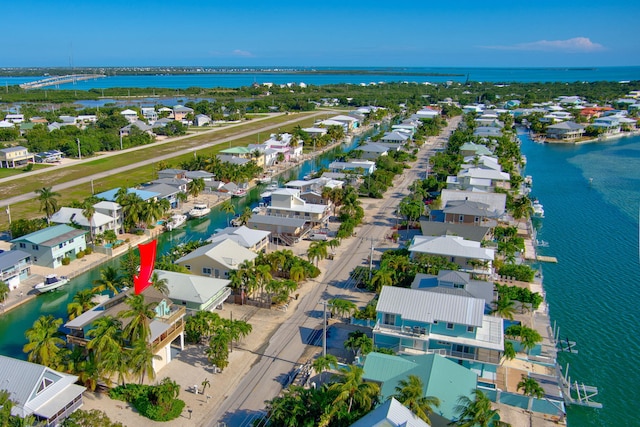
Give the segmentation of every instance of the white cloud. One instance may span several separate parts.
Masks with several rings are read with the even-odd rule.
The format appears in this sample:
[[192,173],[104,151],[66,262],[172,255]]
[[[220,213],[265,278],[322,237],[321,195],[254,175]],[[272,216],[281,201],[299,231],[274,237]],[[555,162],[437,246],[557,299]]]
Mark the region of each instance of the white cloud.
[[235,56],[248,57],[252,57],[253,55],[251,52],[237,49],[232,51],[232,55]]
[[605,47],[601,44],[592,42],[588,37],[577,37],[565,40],[543,40],[527,43],[523,43],[512,45],[481,46],[486,49],[507,50],[532,51],[550,51],[574,53],[578,53],[593,52],[605,50]]

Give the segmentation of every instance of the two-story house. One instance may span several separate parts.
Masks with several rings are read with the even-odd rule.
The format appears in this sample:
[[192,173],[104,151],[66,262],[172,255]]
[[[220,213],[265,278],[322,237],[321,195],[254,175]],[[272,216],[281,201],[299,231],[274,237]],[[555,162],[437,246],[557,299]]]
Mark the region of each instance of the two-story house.
[[34,162],[34,154],[29,153],[28,149],[22,146],[17,146],[13,147],[4,148],[0,149],[0,168],[14,168],[17,166],[22,166],[30,162]]
[[19,250],[8,251],[0,252],[0,281],[5,282],[8,286],[10,290],[16,289],[21,281],[27,279],[30,274],[31,264],[32,266],[31,257],[29,253]]
[[202,246],[175,261],[176,264],[183,266],[194,274],[209,277],[228,279],[230,271],[238,269],[240,265],[246,261],[251,261],[258,257],[256,253],[240,245],[231,239],[226,239]]
[[484,315],[485,300],[451,293],[433,292],[388,286],[383,286],[376,308],[377,314],[376,324],[373,331],[374,345],[383,348],[391,348],[402,354],[421,354],[436,353],[455,360],[469,368],[475,363],[495,365],[500,363],[504,349],[503,319],[499,317]]
[[77,253],[86,249],[86,242],[85,237],[87,230],[79,230],[64,224],[49,227],[12,240],[12,250],[17,249],[29,253],[32,257],[33,264],[51,268],[56,268],[61,266],[64,258],[69,258],[74,259]]
[[206,241],[213,242],[229,239],[233,240],[243,247],[257,253],[266,251],[270,238],[270,232],[249,228],[243,225],[239,227],[228,227],[218,231]]
[[495,249],[481,247],[481,242],[466,240],[459,236],[453,236],[446,235],[442,236],[415,236],[412,241],[409,250],[412,257],[422,254],[445,257],[449,261],[458,265],[462,271],[483,275],[489,275],[492,271],[492,263],[495,257]]
[[318,226],[326,223],[331,213],[331,206],[324,204],[314,204],[308,203],[300,197],[300,189],[284,188],[273,191],[271,197],[271,205],[267,207],[267,215],[300,219],[304,220],[312,226]]

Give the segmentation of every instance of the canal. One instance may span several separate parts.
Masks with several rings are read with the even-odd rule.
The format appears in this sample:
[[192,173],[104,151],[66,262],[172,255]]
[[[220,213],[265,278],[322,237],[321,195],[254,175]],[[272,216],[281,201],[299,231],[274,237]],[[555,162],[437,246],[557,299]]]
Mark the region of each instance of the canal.
[[[0,354],[21,359],[26,359],[26,354],[21,350],[26,342],[25,331],[30,328],[38,317],[49,314],[57,318],[67,319],[66,305],[71,302],[76,292],[92,287],[94,281],[100,277],[100,270],[108,265],[119,266],[118,258],[114,258],[108,262],[75,278],[66,286],[58,290],[44,294],[0,316]],[[166,253],[174,246],[185,242],[209,238],[216,230],[226,227],[227,215],[218,207],[213,209],[207,219],[196,221],[188,221],[185,227],[161,234],[158,239],[158,255]],[[304,162],[294,168],[284,172],[280,176],[281,183],[296,179],[300,179],[306,175],[328,165],[339,153],[349,151],[358,146],[360,141],[372,135],[376,130],[370,130],[337,147]],[[264,189],[264,185],[255,187],[243,198],[231,199],[235,206],[236,213],[241,213],[246,206],[256,207],[260,201],[259,195]]]

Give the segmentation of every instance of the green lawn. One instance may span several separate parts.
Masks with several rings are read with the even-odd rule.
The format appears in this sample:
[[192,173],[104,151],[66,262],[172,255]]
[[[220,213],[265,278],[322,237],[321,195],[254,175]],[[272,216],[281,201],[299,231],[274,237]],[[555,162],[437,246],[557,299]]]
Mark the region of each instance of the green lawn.
[[[151,146],[132,153],[126,153],[108,158],[98,158],[90,162],[52,171],[31,177],[26,181],[13,181],[0,186],[0,199],[24,193],[32,192],[43,187],[47,187],[142,161],[146,158],[151,158],[165,154],[175,153],[175,157],[166,162],[172,166],[177,167],[179,163],[192,157],[194,152],[184,152],[216,139],[220,139],[244,132],[259,129],[266,125],[281,123],[293,119],[292,115],[285,115],[253,123],[249,122],[243,126],[222,130],[213,134],[198,134],[176,142]],[[157,165],[153,163],[126,172],[93,181],[94,193],[124,186],[135,186],[157,178]],[[32,218],[44,215],[39,210],[39,202],[33,199],[10,206],[12,220],[20,218]],[[63,190],[58,201],[59,206],[64,206],[75,200],[80,201],[91,195],[91,184],[87,183],[82,185]],[[244,146],[257,141],[256,134],[235,140],[230,143],[199,150],[197,154],[205,156],[218,153],[221,149],[237,146]],[[297,125],[304,127],[311,126],[315,119],[301,116],[296,124],[283,127],[280,132],[290,131]],[[0,231],[8,227],[8,216],[0,211]]]

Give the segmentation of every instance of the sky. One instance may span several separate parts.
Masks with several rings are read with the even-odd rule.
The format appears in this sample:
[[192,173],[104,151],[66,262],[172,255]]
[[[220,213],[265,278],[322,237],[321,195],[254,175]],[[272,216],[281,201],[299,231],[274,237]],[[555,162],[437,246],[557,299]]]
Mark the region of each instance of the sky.
[[91,1],[61,0],[24,0],[5,3],[0,10],[3,45],[0,51],[0,67],[198,66],[211,67],[238,66],[329,67],[334,66],[375,67],[549,67],[640,66],[640,1],[545,0],[437,1],[269,0],[214,0],[183,2],[160,0],[97,0]]

